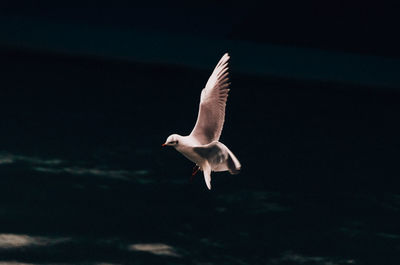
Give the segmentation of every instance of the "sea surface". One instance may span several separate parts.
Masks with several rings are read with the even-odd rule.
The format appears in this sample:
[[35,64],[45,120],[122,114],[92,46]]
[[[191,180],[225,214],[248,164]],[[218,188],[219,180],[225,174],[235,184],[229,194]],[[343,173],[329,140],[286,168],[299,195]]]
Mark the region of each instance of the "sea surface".
[[232,85],[227,108],[227,117],[221,140],[237,155],[243,166],[241,174],[213,173],[213,190],[208,191],[200,173],[190,180],[193,164],[173,149],[160,147],[170,133],[189,134],[195,122],[200,92],[210,73],[166,64],[150,65],[2,48],[0,55],[1,86],[0,153],[0,264],[186,264],[209,265],[215,264],[328,265],[345,264],[400,265],[400,239],[399,142],[400,92],[375,88],[239,75],[232,72]]

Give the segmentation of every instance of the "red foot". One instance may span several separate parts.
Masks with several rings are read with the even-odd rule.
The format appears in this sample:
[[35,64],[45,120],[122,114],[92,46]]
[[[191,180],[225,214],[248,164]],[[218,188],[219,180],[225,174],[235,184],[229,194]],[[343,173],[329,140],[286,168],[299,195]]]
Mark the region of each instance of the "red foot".
[[194,176],[195,176],[200,169],[201,168],[197,165],[195,165],[193,169],[192,175],[190,179],[192,181]]

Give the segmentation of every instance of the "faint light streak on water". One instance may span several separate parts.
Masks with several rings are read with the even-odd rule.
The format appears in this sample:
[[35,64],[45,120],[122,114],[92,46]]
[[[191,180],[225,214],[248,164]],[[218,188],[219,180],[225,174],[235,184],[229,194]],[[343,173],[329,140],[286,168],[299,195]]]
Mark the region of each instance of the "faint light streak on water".
[[0,261],[0,265],[36,265],[32,263],[26,263],[15,261]]
[[9,164],[21,161],[33,164],[50,165],[57,165],[63,163],[63,161],[59,159],[41,159],[41,158],[25,156],[21,155],[17,155],[9,153],[0,153],[0,165],[3,164]]
[[301,264],[317,264],[326,265],[347,264],[357,264],[355,260],[353,259],[340,259],[332,257],[309,256],[307,256],[290,252],[287,252],[283,253],[282,257],[277,259],[272,259],[271,265],[272,264],[285,264],[289,262],[290,263]]
[[52,245],[65,242],[70,241],[70,238],[56,238],[42,237],[32,236],[20,234],[21,235],[15,234],[0,234],[0,249],[4,249],[17,248],[33,246],[45,246]]
[[149,171],[147,170],[138,170],[134,171],[134,174],[137,175],[148,175],[149,173]]
[[[94,168],[70,167],[55,168],[45,167],[34,167],[34,170],[41,172],[56,174],[65,173],[73,175],[89,175],[102,177],[106,177],[130,181],[132,178],[130,177],[136,177],[148,175],[150,172],[147,170],[136,170],[132,171],[124,170],[110,170]],[[147,182],[144,179],[143,182]]]
[[146,244],[133,244],[128,246],[128,249],[134,251],[147,252],[156,255],[170,256],[177,257],[181,257],[172,246],[167,245],[162,243],[148,243]]
[[14,163],[14,160],[11,158],[4,157],[0,157],[0,165],[5,164],[9,164]]
[[396,234],[380,233],[375,234],[377,235],[384,238],[393,239],[393,240],[400,239],[400,235]]
[[111,263],[95,263],[95,265],[119,265],[121,264]]
[[57,168],[35,167],[34,169],[37,171],[42,172],[53,173],[55,174],[66,173],[73,175],[89,175],[105,177],[109,177],[119,179],[128,180],[130,179],[126,176],[129,175],[129,171],[121,170],[106,170],[94,168],[69,167]]
[[[0,261],[0,265],[40,265],[36,263],[27,263],[15,261]],[[120,265],[122,264],[114,263],[106,263],[102,262],[100,263],[93,263],[93,265]],[[57,265],[67,265],[71,264],[72,265],[77,263],[66,263],[62,262],[64,263],[52,263],[50,264]]]
[[65,165],[66,161],[58,159],[41,159],[41,158],[18,155],[2,152],[0,155],[0,165],[12,164],[20,161],[28,163],[32,165],[33,170],[40,172],[44,172],[48,173],[57,174],[65,173],[73,175],[90,175],[94,176],[107,177],[117,179],[125,180],[127,181],[136,180],[141,183],[153,183],[153,181],[147,178],[138,178],[149,175],[150,171],[145,169],[133,170],[114,170],[95,168],[89,168],[73,166],[59,166],[64,163]]

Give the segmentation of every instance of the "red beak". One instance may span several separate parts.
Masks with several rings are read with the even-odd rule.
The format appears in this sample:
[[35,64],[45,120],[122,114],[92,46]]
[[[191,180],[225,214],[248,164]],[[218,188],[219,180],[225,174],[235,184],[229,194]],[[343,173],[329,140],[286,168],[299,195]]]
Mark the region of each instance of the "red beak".
[[166,146],[166,145],[165,143],[160,146],[164,147]]

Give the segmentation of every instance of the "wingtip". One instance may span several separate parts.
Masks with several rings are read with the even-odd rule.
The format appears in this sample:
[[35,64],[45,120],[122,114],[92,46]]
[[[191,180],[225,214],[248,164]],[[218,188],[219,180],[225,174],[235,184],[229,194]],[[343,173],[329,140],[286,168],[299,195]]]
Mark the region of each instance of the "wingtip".
[[227,63],[230,58],[229,54],[227,53],[225,53],[221,58],[216,66],[216,68],[221,67],[226,67]]
[[217,65],[225,65],[228,61],[230,58],[229,54],[227,53],[225,53],[221,58],[219,64]]

